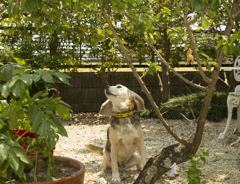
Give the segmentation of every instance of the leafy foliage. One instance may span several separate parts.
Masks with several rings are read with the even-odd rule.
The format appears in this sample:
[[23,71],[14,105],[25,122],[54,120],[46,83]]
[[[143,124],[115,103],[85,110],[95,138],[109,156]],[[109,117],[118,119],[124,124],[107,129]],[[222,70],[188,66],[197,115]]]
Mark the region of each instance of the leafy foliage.
[[[169,119],[183,119],[183,117],[181,113],[186,117],[189,119],[194,119],[194,118],[199,116],[203,100],[205,95],[203,91],[199,93],[186,95],[178,97],[171,98],[168,102],[165,103],[160,105],[160,110],[164,117],[164,118]],[[208,113],[207,118],[209,121],[220,121],[225,118],[227,117],[227,111],[228,113],[226,101],[227,101],[227,93],[223,92],[215,92],[212,98],[211,107]],[[144,116],[151,117],[156,117],[155,113],[151,110],[142,115]],[[236,113],[234,110],[234,115],[232,116],[236,117]]]
[[[10,167],[19,179],[24,179],[23,173],[25,166],[31,164],[27,153],[31,155],[33,150],[38,157],[38,153],[42,153],[43,156],[52,160],[51,151],[55,146],[59,136],[57,135],[67,136],[67,132],[61,122],[56,116],[56,114],[65,119],[69,118],[71,110],[69,105],[65,103],[59,98],[50,98],[47,87],[44,91],[39,91],[35,93],[31,94],[30,90],[35,85],[41,82],[45,84],[53,84],[57,82],[61,82],[68,84],[69,75],[53,70],[33,70],[25,66],[14,64],[7,64],[2,67],[0,73],[1,84],[0,89],[1,98],[0,103],[0,147],[5,149],[0,150],[0,170],[2,174],[2,178],[6,178],[6,174],[8,173]],[[34,133],[37,137],[27,140],[28,146],[26,152],[22,150],[20,143],[20,138],[16,139],[15,135],[16,129],[23,129],[30,133]],[[49,168],[53,168],[50,163]]]
[[202,172],[201,171],[197,166],[202,162],[206,162],[206,156],[210,155],[209,154],[209,152],[203,149],[201,149],[197,154],[193,155],[192,156],[192,157],[190,161],[191,165],[189,166],[187,170],[188,182],[190,184],[204,184],[207,182],[205,181],[201,181],[201,180],[200,176]]

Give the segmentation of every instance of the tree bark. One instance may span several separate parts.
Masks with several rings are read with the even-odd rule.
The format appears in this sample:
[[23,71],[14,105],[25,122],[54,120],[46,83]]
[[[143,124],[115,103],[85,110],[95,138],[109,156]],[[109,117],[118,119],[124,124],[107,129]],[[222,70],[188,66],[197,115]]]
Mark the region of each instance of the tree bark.
[[[168,101],[170,97],[170,88],[169,73],[169,69],[167,65],[166,67],[166,65],[162,63],[162,83],[163,87],[162,94],[162,101],[163,103]],[[164,54],[164,60],[165,58],[166,62],[169,62],[170,52],[170,45],[171,47],[170,39],[168,39],[167,30],[164,30],[164,49],[165,47]]]
[[190,159],[192,152],[189,148],[181,146],[182,145],[177,144],[166,147],[162,150],[160,154],[154,157],[151,157],[146,164],[144,168],[140,173],[137,179],[135,180],[134,184],[140,184],[138,183],[145,184],[153,184],[164,174],[168,171],[170,170],[170,168],[173,164],[174,163],[179,164],[184,162]]

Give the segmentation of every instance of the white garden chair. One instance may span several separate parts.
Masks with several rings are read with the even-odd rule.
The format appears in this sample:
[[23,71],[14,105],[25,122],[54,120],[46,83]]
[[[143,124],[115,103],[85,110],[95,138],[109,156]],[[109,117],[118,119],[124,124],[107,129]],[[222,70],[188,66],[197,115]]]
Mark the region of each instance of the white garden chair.
[[[229,92],[227,99],[228,116],[226,126],[223,132],[219,134],[219,139],[224,139],[225,136],[229,128],[230,123],[232,119],[232,116],[233,108],[237,108],[237,128],[233,131],[239,130],[240,132],[240,85],[239,85],[235,88],[234,92]],[[240,82],[240,56],[238,56],[235,61],[234,63],[234,67],[223,67],[220,69],[233,69],[234,75],[235,80],[239,82]],[[239,142],[240,141],[240,137],[238,137],[238,139],[232,143],[231,142],[231,146]]]

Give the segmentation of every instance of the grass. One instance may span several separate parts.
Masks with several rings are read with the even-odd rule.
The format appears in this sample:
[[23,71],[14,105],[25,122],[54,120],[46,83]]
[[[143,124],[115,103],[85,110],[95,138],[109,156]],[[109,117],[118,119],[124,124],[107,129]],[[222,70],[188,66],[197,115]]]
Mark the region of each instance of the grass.
[[[160,111],[163,115],[164,118],[169,119],[183,119],[183,118],[182,114],[189,119],[194,119],[198,117],[200,113],[201,108],[205,94],[204,92],[199,92],[201,93],[195,93],[187,95],[171,98],[168,102],[164,103],[159,106],[160,110]],[[227,117],[228,110],[227,109],[227,93],[225,92],[215,92],[213,95],[210,109],[207,116],[207,120],[212,121],[218,122]],[[157,118],[154,112],[151,107],[147,109],[151,110],[142,114],[144,117],[148,117]],[[234,110],[233,115],[236,119],[236,110]]]

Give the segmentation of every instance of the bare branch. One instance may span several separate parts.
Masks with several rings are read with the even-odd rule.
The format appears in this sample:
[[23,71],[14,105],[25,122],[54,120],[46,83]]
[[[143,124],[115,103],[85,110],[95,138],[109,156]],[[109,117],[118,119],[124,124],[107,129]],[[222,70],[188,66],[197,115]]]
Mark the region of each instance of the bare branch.
[[[169,69],[178,77],[186,83],[190,85],[203,91],[206,91],[207,89],[206,87],[199,85],[196,84],[188,80],[180,74],[173,68],[172,68],[164,58],[154,46],[143,33],[143,37],[144,39],[151,48],[155,53],[160,60],[161,60],[163,64],[167,66],[168,68]],[[131,19],[126,13],[124,9],[123,11],[126,17],[128,17],[128,18],[131,23]]]
[[175,70],[173,70],[175,69],[171,67],[161,55],[151,42],[147,39],[145,35],[144,35],[143,39],[144,37],[144,39],[151,48],[163,63],[164,64],[178,77],[186,83],[203,91],[206,91],[207,89],[206,87],[199,85],[196,84],[190,81],[185,78]]
[[184,21],[190,41],[194,55],[196,59],[199,70],[201,75],[203,79],[207,84],[211,83],[211,79],[208,78],[204,72],[203,68],[202,68],[199,56],[197,50],[194,40],[191,30],[190,25],[187,18],[188,7],[187,2],[188,4],[187,0],[185,3],[184,12]]

